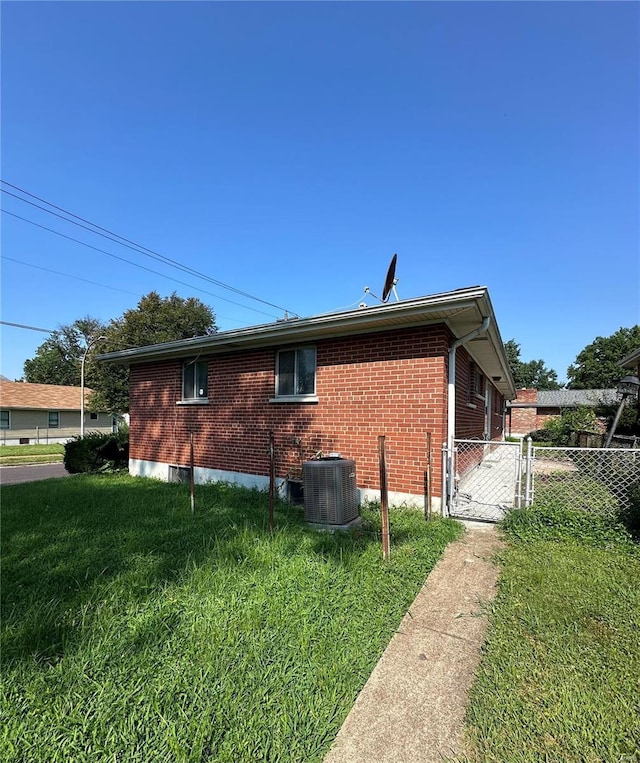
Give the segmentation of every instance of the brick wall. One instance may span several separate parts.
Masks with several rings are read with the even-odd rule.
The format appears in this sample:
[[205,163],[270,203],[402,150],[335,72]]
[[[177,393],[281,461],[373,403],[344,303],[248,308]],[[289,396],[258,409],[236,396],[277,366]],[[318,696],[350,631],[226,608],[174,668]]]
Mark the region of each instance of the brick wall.
[[[510,409],[510,421],[509,432],[514,434],[525,435],[539,427],[536,418],[536,407],[524,408],[516,408]],[[537,398],[537,389],[517,389],[516,403],[535,403]]]
[[[275,387],[275,348],[213,356],[209,361],[208,405],[175,405],[181,397],[181,360],[131,367],[131,458],[165,463],[188,464],[190,431],[194,433],[195,466],[263,475],[268,475],[268,432],[274,430],[278,478],[300,478],[302,462],[319,452],[339,451],[344,457],[356,459],[358,487],[379,489],[377,435],[386,434],[388,490],[419,495],[425,492],[426,451],[427,431],[432,435],[432,496],[441,495],[441,446],[446,437],[447,354],[452,335],[444,327],[414,328],[317,342],[317,403],[270,403]],[[484,405],[472,408],[467,405],[469,357],[463,347],[457,354],[458,390],[458,436],[481,437],[484,426]]]
[[[457,349],[456,365],[456,439],[475,439],[482,438],[485,433],[486,413],[486,406],[484,398],[479,397],[472,391],[471,368],[471,359],[464,346]],[[490,439],[496,439],[502,436],[503,428],[504,397],[493,387],[492,402],[491,430],[488,434]],[[490,385],[490,381],[486,379],[486,384]]]
[[535,423],[535,429],[539,429],[543,428],[546,422],[560,417],[562,413],[561,409],[558,407],[538,407],[536,410]]

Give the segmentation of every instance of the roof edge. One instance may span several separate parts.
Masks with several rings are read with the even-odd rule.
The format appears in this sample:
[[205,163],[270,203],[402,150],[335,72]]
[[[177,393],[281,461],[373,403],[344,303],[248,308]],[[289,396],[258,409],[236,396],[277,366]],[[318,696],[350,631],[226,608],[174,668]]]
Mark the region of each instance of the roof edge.
[[396,315],[409,315],[413,312],[419,315],[429,312],[435,312],[438,308],[461,309],[474,306],[476,301],[488,295],[486,287],[470,287],[464,289],[392,303],[388,303],[345,311],[321,314],[307,318],[299,318],[219,332],[210,335],[105,353],[97,355],[96,359],[103,362],[135,363],[173,355],[177,352],[187,354],[208,349],[233,350],[267,344],[271,341],[295,341],[299,335],[312,336],[317,331],[320,336],[324,331],[329,337],[333,329],[341,333],[371,324],[384,326],[386,318]]

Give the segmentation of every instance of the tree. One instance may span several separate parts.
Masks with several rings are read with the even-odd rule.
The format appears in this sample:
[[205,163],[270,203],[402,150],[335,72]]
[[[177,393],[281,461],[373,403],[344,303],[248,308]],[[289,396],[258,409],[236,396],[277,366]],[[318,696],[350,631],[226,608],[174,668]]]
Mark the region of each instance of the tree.
[[542,390],[551,390],[562,388],[557,379],[557,373],[553,370],[545,367],[543,360],[534,360],[524,363],[520,358],[520,346],[513,338],[504,343],[504,347],[515,383],[516,388],[534,388]]
[[[34,358],[26,360],[23,367],[25,381],[32,383],[79,386],[81,381],[81,360],[86,346],[91,339],[100,335],[104,330],[104,325],[96,318],[87,316],[67,325],[62,325],[52,333],[50,337],[37,348]],[[87,386],[91,386],[89,382],[91,374],[87,374]]]
[[[100,345],[100,352],[108,352],[213,334],[217,330],[213,310],[196,298],[181,298],[174,292],[170,297],[162,298],[155,291],[141,298],[135,309],[127,310],[120,318],[112,320],[104,332],[106,338]],[[96,391],[89,403],[90,409],[123,413],[129,410],[129,369],[125,366],[104,363],[97,366],[97,379],[93,386]]]
[[573,364],[569,366],[567,373],[569,389],[607,389],[615,387],[617,383],[626,373],[619,365],[619,361],[636,349],[640,346],[640,325],[636,325],[630,328],[621,328],[609,337],[598,337],[581,351]]

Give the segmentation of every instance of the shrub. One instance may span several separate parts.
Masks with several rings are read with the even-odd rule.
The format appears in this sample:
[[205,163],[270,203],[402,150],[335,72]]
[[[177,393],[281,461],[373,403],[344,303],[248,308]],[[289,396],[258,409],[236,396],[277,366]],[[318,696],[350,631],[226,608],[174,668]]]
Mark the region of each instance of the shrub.
[[560,447],[570,445],[578,432],[597,432],[596,417],[593,409],[586,406],[580,406],[575,409],[563,411],[561,415],[550,419],[545,422],[543,428],[529,433],[533,440],[540,442],[548,442],[555,446]]
[[118,433],[111,434],[91,433],[83,437],[77,436],[65,444],[63,461],[68,473],[82,473],[102,471],[114,471],[128,467],[129,449],[128,436]]
[[620,524],[616,518],[567,508],[558,503],[553,504],[533,506],[529,508],[515,510],[507,514],[503,522],[503,527],[506,533],[512,540],[527,543],[539,540],[562,542],[570,540],[598,548],[614,548],[635,550],[635,545],[625,527]]
[[552,442],[552,434],[549,430],[545,429],[534,430],[527,435],[535,442]]
[[636,541],[640,541],[640,480],[631,483],[627,491],[627,499],[626,504],[619,514],[618,518]]

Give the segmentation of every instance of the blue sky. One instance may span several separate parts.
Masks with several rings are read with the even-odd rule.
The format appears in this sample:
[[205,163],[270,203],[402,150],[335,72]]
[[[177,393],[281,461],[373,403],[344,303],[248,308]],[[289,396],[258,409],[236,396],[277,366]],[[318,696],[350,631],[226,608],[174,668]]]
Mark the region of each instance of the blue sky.
[[[640,322],[639,189],[639,5],[631,2],[412,3],[2,2],[2,179],[222,282],[305,317],[361,302],[365,285],[379,293],[391,254],[398,252],[398,296],[408,298],[474,285],[488,285],[503,339],[516,338],[524,361],[541,358],[565,380],[567,367],[592,339]],[[213,307],[221,330],[275,320],[282,312],[189,276],[69,224],[3,193],[2,238],[2,320],[52,329],[83,316],[117,317],[150,290],[198,297]],[[47,334],[2,326],[2,374],[15,379]],[[164,274],[158,276],[13,217],[17,215]]]

